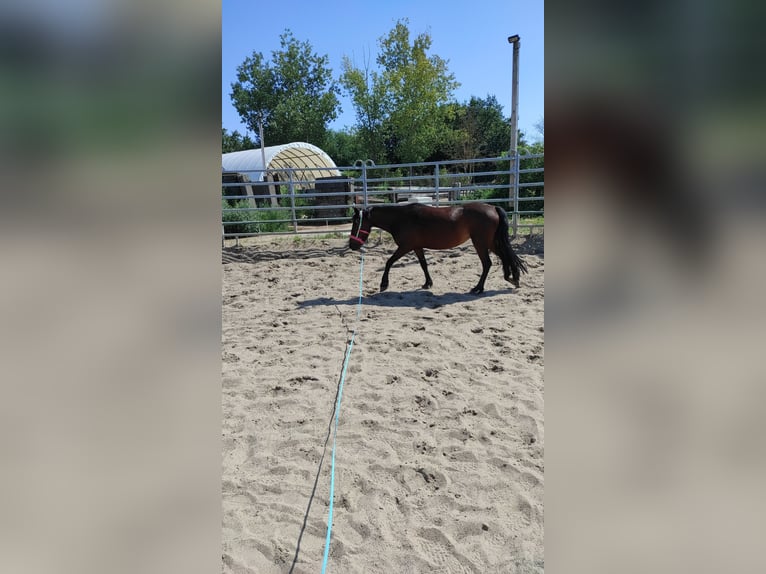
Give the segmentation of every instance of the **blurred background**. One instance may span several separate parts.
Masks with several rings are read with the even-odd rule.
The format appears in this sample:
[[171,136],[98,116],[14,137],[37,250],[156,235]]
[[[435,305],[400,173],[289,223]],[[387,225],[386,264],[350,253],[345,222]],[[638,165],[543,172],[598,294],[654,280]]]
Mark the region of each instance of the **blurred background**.
[[766,370],[761,360],[766,315],[762,293],[766,273],[763,181],[766,104],[762,69],[764,5],[753,2],[548,2],[546,7],[546,51],[547,187],[551,198],[547,215],[546,372],[546,566],[554,572],[678,572],[763,571],[766,561],[758,549],[766,508],[760,487],[765,479]]
[[4,265],[0,287],[0,565],[2,572],[211,572],[220,569],[220,255],[220,5],[199,2],[98,0],[13,0],[0,6],[0,255]]

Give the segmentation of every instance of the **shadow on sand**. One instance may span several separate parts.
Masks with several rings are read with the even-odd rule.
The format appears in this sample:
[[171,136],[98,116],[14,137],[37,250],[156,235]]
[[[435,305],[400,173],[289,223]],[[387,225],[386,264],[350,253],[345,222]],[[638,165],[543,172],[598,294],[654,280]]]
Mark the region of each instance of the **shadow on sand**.
[[[326,257],[343,257],[352,255],[357,257],[358,253],[349,249],[347,240],[340,239],[316,240],[312,244],[308,245],[290,247],[287,242],[282,246],[229,246],[222,249],[222,264],[241,263],[255,263],[285,259],[304,260]],[[528,236],[519,243],[513,245],[515,251],[520,254],[543,256],[544,252],[544,239],[542,234]],[[378,240],[365,246],[365,252],[370,255],[383,255],[388,258],[394,250],[396,244],[383,242],[379,236]],[[444,253],[451,257],[461,254],[474,252],[470,242]],[[432,258],[437,251],[428,251]]]
[[[512,288],[503,290],[488,290],[479,295],[452,292],[439,295],[435,295],[429,291],[394,292],[388,291],[380,293],[365,294],[362,299],[362,304],[366,306],[412,308],[420,309],[425,308],[433,309],[452,304],[470,302],[485,298],[514,293]],[[345,299],[337,299],[326,297],[315,298],[298,302],[298,308],[307,308],[321,306],[356,305],[359,300],[358,296]]]

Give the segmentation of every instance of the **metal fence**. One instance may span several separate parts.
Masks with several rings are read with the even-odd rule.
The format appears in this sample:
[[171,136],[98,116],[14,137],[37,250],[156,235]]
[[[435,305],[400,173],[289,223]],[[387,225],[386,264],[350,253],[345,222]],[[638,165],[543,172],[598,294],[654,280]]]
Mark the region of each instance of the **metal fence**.
[[[337,168],[337,176],[305,180],[297,177],[294,169],[280,169],[224,174],[222,186],[222,240],[263,235],[328,233],[348,231],[351,219],[351,206],[364,207],[381,203],[417,202],[435,206],[445,206],[477,201],[498,204],[508,212],[514,237],[520,228],[542,228],[541,218],[544,214],[544,154],[491,158],[377,166],[371,161],[357,161],[354,166]],[[302,176],[312,169],[301,167]]]

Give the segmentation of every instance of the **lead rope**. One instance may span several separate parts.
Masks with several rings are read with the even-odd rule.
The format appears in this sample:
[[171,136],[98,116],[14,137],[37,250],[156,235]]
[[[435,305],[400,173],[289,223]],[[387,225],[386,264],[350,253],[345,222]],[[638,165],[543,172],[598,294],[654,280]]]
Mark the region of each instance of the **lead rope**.
[[[361,251],[360,258],[359,295],[356,316],[356,322],[346,352],[341,374],[339,390],[337,400],[335,407],[335,415],[331,463],[331,472],[329,496],[329,506],[327,528],[321,573],[325,574],[328,561],[332,526],[334,502],[334,487],[335,465],[336,442],[340,409],[343,389],[349,360],[353,346],[361,312],[362,303],[363,283],[364,251]],[[360,215],[360,229],[362,220]]]

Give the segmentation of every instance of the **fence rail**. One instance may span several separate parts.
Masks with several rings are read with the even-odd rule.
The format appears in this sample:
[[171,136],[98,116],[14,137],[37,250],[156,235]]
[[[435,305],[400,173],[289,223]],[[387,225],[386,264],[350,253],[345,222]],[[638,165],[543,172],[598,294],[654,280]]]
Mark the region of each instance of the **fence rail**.
[[[263,171],[240,172],[236,182],[222,183],[222,240],[264,235],[327,233],[331,231],[346,231],[337,227],[351,222],[351,206],[364,207],[380,203],[418,202],[436,206],[456,205],[476,200],[501,205],[509,214],[513,236],[522,228],[529,228],[530,232],[543,224],[525,218],[544,215],[544,154],[533,154],[507,158],[489,158],[406,164],[376,165],[370,161],[358,162],[353,166],[337,168],[339,176],[305,180],[297,178],[295,169],[271,169]],[[327,172],[327,168],[302,168],[302,174],[318,171]]]

